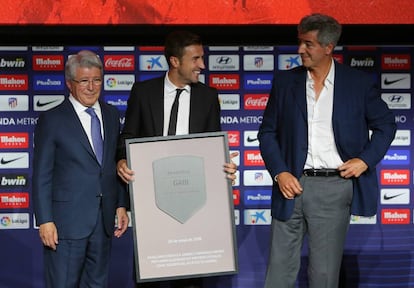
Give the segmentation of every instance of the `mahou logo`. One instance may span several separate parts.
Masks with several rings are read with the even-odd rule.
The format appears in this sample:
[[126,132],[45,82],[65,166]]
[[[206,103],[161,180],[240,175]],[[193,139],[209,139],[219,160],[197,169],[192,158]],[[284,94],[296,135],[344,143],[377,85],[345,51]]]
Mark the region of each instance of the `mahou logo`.
[[135,68],[135,59],[134,55],[105,55],[104,58],[104,69],[110,71],[133,71]]
[[410,171],[408,170],[381,170],[381,185],[409,185],[410,183]]
[[228,135],[228,138],[229,146],[233,147],[234,146],[240,146],[240,131],[227,131]]
[[24,192],[24,193],[20,192],[18,193],[1,193],[0,196],[0,209],[5,209],[24,208],[29,208],[29,193]]
[[28,133],[0,133],[0,148],[28,148],[29,144],[29,138]]
[[33,58],[33,70],[36,71],[62,71],[64,68],[64,60],[63,55],[34,55]]
[[381,223],[384,224],[409,224],[410,222],[410,210],[408,209],[383,209],[381,212]]
[[236,90],[240,88],[240,76],[237,74],[211,74],[209,77],[209,86],[211,86],[219,90]]
[[411,68],[411,59],[410,54],[385,54],[383,55],[382,56],[382,67],[380,67],[384,70],[410,70]]
[[259,150],[246,150],[244,153],[244,162],[245,166],[264,166],[264,162],[262,158]]
[[28,90],[28,76],[25,74],[15,74],[11,75],[0,75],[0,90]]
[[267,104],[267,103],[269,96],[268,94],[245,94],[244,97],[244,109],[249,110],[264,110]]

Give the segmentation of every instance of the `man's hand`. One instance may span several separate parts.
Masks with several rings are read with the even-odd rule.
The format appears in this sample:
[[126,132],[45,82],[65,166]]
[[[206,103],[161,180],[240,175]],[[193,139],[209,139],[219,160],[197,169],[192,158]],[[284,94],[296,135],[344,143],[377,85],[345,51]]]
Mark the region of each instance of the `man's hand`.
[[281,173],[277,175],[277,182],[279,186],[279,188],[281,192],[286,199],[293,199],[298,195],[302,194],[303,189],[299,182],[297,178],[290,173],[288,172],[281,172]]
[[51,249],[56,250],[56,246],[58,243],[58,236],[57,229],[54,223],[52,222],[46,222],[48,223],[41,224],[39,227],[39,232],[40,238],[44,246],[50,247]]
[[117,166],[117,173],[125,183],[129,184],[129,181],[134,181],[134,176],[133,178],[134,172],[135,171],[130,170],[127,165],[127,161],[124,159],[122,159],[118,161]]
[[118,207],[116,211],[117,221],[117,228],[114,232],[114,236],[118,238],[122,236],[127,229],[128,228],[129,218],[127,214],[126,208],[122,207]]
[[347,161],[338,168],[340,172],[341,177],[345,178],[358,177],[368,169],[368,165],[365,162],[358,158],[354,158]]
[[[236,164],[231,160],[230,163],[226,163],[222,166],[224,166],[224,170],[227,175],[227,178],[232,180],[232,184],[234,185],[235,184],[237,168],[238,168]],[[230,159],[232,159],[240,154],[237,152],[232,152],[230,155]]]

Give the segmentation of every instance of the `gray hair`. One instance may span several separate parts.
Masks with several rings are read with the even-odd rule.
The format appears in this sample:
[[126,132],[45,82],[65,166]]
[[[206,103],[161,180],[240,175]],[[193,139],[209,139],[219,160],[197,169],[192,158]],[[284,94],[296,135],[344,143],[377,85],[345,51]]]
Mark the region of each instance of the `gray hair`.
[[87,50],[82,50],[77,53],[69,56],[65,66],[65,80],[68,81],[75,79],[76,70],[80,67],[92,68],[93,67],[100,69],[102,77],[103,73],[103,66],[102,62],[97,54],[91,51]]
[[323,46],[327,45],[332,44],[336,46],[338,42],[341,35],[342,29],[341,25],[339,24],[337,20],[330,16],[322,14],[315,13],[302,18],[297,28],[299,34],[304,34],[311,31],[318,31],[317,38],[319,43]]

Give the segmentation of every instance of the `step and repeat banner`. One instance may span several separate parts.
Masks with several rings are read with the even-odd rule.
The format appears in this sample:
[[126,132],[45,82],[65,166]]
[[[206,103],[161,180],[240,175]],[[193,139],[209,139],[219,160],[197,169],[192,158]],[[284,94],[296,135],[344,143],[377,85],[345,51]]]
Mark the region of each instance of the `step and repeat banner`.
[[[10,47],[0,46],[0,241],[1,245],[0,288],[24,287],[43,288],[42,247],[35,224],[31,199],[32,165],[34,130],[39,114],[60,104],[68,94],[64,79],[64,64],[69,55],[84,49],[94,50],[102,59],[104,64],[103,100],[117,107],[121,113],[120,123],[123,124],[129,92],[134,81],[140,81],[163,75],[168,68],[161,47],[136,46],[22,46]],[[414,114],[412,110],[412,61],[414,54],[414,46],[369,47],[341,46],[335,50],[335,59],[339,62],[366,71],[377,79],[382,98],[394,112],[398,128],[395,138],[388,152],[378,166],[378,177],[380,184],[378,214],[372,218],[353,216],[346,244],[340,283],[344,287],[414,287],[414,233],[412,184],[413,172],[411,136],[414,125]],[[268,98],[274,71],[294,68],[302,63],[295,46],[205,46],[206,69],[199,80],[218,89],[221,108],[221,119],[222,129],[227,132],[231,151],[238,151],[240,155],[235,161],[239,166],[237,182],[233,188],[239,270],[237,275],[204,278],[205,288],[262,288],[269,249],[271,188],[272,180],[265,168],[258,146],[257,133]],[[114,239],[110,278],[110,287],[134,287],[133,241],[131,227],[122,239]],[[303,263],[297,287],[306,287],[307,254],[305,245],[302,258]],[[61,123],[63,130],[66,123]]]

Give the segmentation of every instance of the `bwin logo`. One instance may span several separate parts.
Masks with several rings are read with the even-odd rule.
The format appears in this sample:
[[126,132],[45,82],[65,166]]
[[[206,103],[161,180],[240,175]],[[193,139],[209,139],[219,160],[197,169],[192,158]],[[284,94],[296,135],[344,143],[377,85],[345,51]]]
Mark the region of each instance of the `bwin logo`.
[[225,56],[220,56],[222,57],[218,57],[216,60],[216,63],[221,64],[225,64],[223,65],[230,64],[232,61],[231,57]]
[[388,98],[389,101],[393,103],[399,103],[404,101],[404,97],[402,95],[394,94],[392,96],[391,94]]

